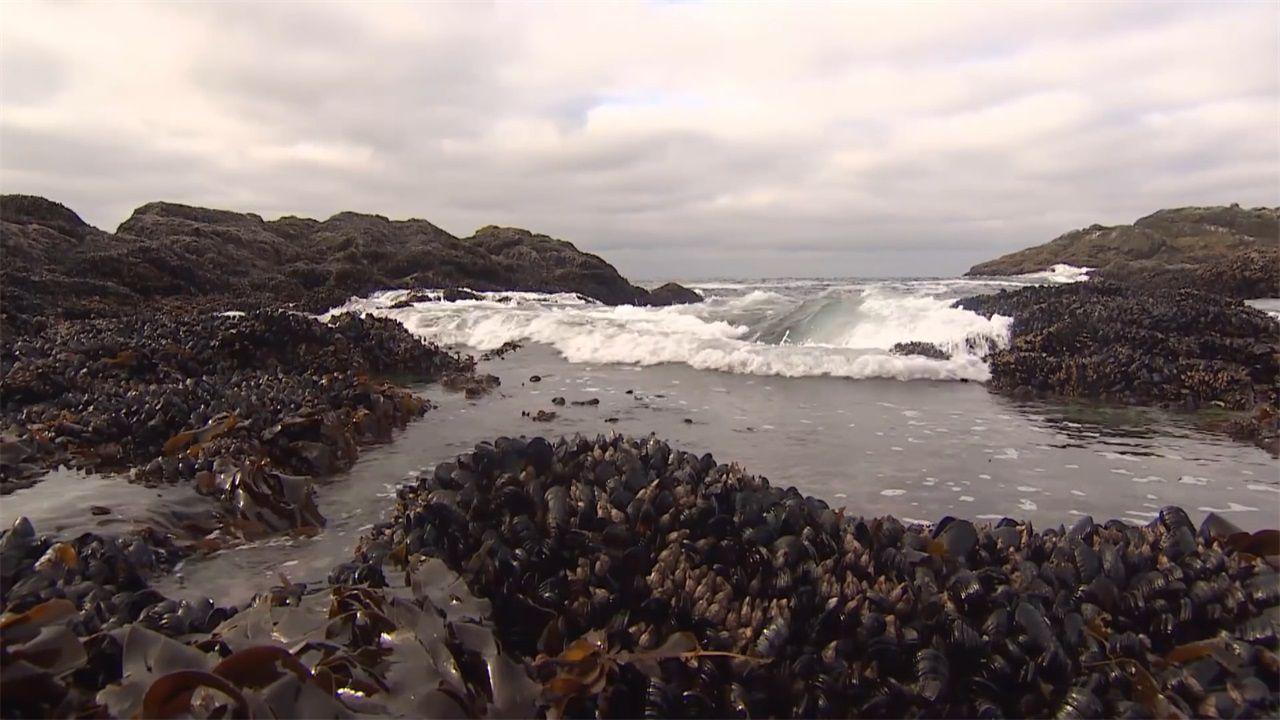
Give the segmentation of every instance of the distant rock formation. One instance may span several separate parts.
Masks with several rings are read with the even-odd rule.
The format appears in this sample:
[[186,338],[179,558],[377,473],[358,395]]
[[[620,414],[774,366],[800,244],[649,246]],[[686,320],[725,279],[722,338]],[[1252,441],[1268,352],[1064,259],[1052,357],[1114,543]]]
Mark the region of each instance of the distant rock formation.
[[267,222],[257,215],[158,202],[141,206],[112,234],[90,226],[66,206],[39,196],[0,195],[0,249],[5,260],[0,275],[5,324],[48,314],[66,317],[106,315],[141,301],[200,298],[228,309],[248,309],[264,305],[294,304],[308,310],[324,309],[349,297],[387,288],[469,288],[480,291],[507,290],[579,293],[607,304],[659,305],[700,300],[697,294],[673,284],[653,294],[628,282],[606,261],[560,240],[514,228],[484,227],[468,238],[459,238],[422,219],[393,221],[381,216],[344,212],[323,221],[290,216]]
[[1142,286],[1192,288],[1236,298],[1271,297],[1280,294],[1280,208],[1244,208],[1235,206],[1195,207],[1161,210],[1127,225],[1108,227],[1097,225],[1069,232],[1045,244],[1018,251],[971,267],[967,276],[1001,276],[1043,271],[1058,263],[1097,268],[1096,277]]
[[666,305],[687,304],[700,302],[703,298],[700,294],[677,283],[670,282],[649,291],[648,305]]

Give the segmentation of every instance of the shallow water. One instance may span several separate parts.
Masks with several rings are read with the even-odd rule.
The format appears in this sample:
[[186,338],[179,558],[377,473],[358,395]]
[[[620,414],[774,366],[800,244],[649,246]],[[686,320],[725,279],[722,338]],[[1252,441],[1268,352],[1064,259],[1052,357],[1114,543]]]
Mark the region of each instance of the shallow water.
[[[736,462],[778,484],[794,486],[862,515],[894,514],[908,520],[932,521],[949,514],[990,521],[1006,515],[1046,526],[1071,523],[1080,513],[1146,524],[1164,504],[1181,504],[1197,521],[1213,509],[1249,530],[1280,525],[1280,483],[1274,461],[1261,450],[1196,430],[1181,416],[1149,410],[1009,401],[975,383],[873,380],[765,378],[700,371],[676,364],[647,367],[571,365],[548,347],[531,346],[481,366],[503,378],[500,390],[475,402],[432,386],[419,389],[440,406],[399,434],[395,443],[367,449],[352,470],[319,483],[319,506],[329,521],[325,531],[315,538],[275,538],[187,562],[157,587],[176,597],[215,594],[223,602],[243,602],[284,574],[294,581],[321,581],[336,563],[348,559],[361,533],[390,512],[396,486],[411,473],[467,451],[475,442],[503,435],[556,436],[575,433],[659,434],[681,448]],[[520,415],[541,409],[556,411],[557,420],[540,424]],[[599,406],[552,406],[555,395],[571,400],[600,399]],[[27,490],[6,501],[5,517],[18,513]],[[102,486],[129,493],[137,489],[120,479]]]
[[[72,537],[86,532],[117,533],[143,527],[156,527],[179,532],[187,521],[197,523],[208,517],[211,507],[208,500],[197,495],[193,486],[150,488],[128,482],[127,477],[119,474],[92,474],[61,468],[48,474],[36,484],[0,499],[0,527],[9,527],[20,516],[30,517],[39,533]],[[101,516],[91,511],[95,506],[109,511]]]

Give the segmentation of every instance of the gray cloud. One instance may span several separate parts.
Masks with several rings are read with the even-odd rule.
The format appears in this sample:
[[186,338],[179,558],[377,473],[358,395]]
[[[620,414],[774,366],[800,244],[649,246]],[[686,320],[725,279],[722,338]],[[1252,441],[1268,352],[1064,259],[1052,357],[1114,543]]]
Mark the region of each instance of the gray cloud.
[[1217,203],[1275,204],[1280,196],[1280,66],[1262,60],[1280,55],[1279,10],[1265,3],[1179,3],[728,6],[693,2],[616,4],[356,4],[6,5],[0,32],[0,187],[7,192],[35,192],[66,202],[94,224],[111,229],[144,201],[166,199],[256,212],[324,216],[346,209],[428,219],[460,235],[488,223],[518,225],[569,239],[637,276],[951,274],[981,260],[1094,222],[1125,223],[1160,207]]

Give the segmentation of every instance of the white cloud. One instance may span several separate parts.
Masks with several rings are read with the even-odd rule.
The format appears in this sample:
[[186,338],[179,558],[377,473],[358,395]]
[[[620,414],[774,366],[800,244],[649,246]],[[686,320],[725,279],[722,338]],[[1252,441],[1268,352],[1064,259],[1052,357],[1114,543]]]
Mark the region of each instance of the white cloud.
[[167,199],[263,213],[323,216],[345,209],[427,218],[461,235],[489,222],[532,227],[601,252],[635,275],[954,273],[979,260],[1094,222],[1126,222],[1162,206],[1215,203],[1274,204],[1280,195],[1280,9],[1267,3],[747,4],[640,2],[636,3],[354,4],[5,4],[0,7],[0,189],[44,194],[67,203],[97,225],[111,228],[143,201]]

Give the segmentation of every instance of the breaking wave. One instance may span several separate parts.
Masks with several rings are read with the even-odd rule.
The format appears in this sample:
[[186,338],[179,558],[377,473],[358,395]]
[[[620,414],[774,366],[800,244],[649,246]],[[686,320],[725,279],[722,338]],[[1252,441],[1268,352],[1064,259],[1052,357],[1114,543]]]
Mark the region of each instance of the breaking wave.
[[1031,282],[1040,282],[1054,284],[1062,284],[1080,282],[1088,279],[1089,273],[1095,268],[1079,267],[1060,263],[1052,266],[1047,270],[1015,276],[1019,278]]
[[[693,285],[707,298],[700,304],[660,308],[602,305],[573,294],[479,293],[480,299],[446,302],[435,296],[403,307],[407,291],[389,291],[350,301],[330,312],[369,312],[398,320],[413,333],[437,343],[488,350],[510,341],[543,343],[554,348],[569,362],[647,365],[679,363],[706,370],[767,376],[871,378],[987,381],[990,375],[980,353],[1007,344],[1010,319],[998,315],[990,319],[951,306],[955,298],[1011,283],[962,279],[907,281],[811,281],[724,282]],[[950,352],[943,360],[889,354],[895,342],[930,341]]]

